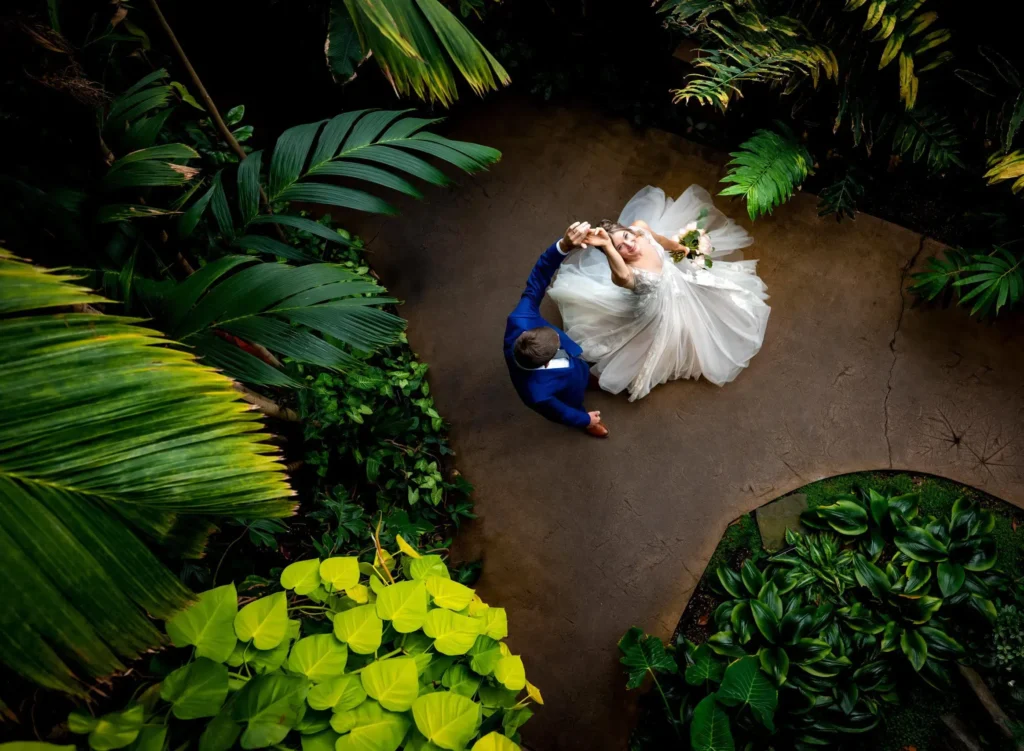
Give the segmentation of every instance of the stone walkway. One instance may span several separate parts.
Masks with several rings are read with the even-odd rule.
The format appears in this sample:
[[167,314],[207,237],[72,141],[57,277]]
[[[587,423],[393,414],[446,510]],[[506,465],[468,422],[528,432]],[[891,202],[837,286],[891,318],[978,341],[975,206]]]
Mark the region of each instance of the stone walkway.
[[491,171],[445,193],[431,192],[425,204],[402,204],[403,217],[363,231],[372,240],[373,264],[392,293],[403,300],[412,346],[430,365],[438,409],[451,421],[460,470],[475,484],[479,520],[462,531],[457,555],[485,558],[480,594],[509,610],[512,648],[523,654],[531,680],[543,689],[547,704],[526,728],[527,739],[536,749],[623,749],[632,717],[616,650],[617,639],[631,625],[668,637],[726,526],[734,518],[809,482],[842,473],[891,467],[941,475],[1023,505],[1024,329],[1019,318],[995,325],[974,323],[960,310],[919,309],[904,290],[906,275],[937,247],[918,234],[869,216],[841,223],[816,217],[816,197],[803,194],[751,227],[742,204],[720,199],[719,207],[751,229],[757,243],[747,251],[770,289],[772,311],[764,347],[747,371],[725,389],[694,381],[666,384],[638,403],[594,392],[587,407],[601,410],[612,437],[603,443],[547,422],[518,403],[501,357],[502,328],[536,258],[574,219],[615,218],[627,198],[648,183],[676,195],[694,182],[715,191],[727,157],[663,132],[638,130],[588,111],[537,108],[526,101],[506,96],[462,123],[455,136],[494,146],[505,156]]

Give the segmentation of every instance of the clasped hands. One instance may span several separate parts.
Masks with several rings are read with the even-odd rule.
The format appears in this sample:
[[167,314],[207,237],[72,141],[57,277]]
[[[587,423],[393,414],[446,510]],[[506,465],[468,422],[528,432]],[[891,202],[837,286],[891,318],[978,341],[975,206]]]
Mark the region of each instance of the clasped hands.
[[586,245],[599,247],[606,244],[611,245],[611,239],[605,229],[599,227],[594,228],[587,222],[575,222],[568,227],[563,238],[563,246],[573,250]]

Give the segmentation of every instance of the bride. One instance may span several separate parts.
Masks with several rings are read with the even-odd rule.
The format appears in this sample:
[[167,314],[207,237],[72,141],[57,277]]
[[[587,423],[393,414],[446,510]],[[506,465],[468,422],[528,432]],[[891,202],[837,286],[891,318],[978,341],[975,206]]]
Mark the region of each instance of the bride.
[[[581,346],[602,389],[616,394],[627,388],[630,401],[646,396],[654,386],[679,378],[704,378],[720,386],[733,380],[760,349],[770,311],[765,285],[756,274],[756,260],[721,260],[753,242],[748,233],[713,207],[709,193],[698,186],[691,186],[676,200],[667,199],[662,189],[647,186],[628,202],[616,223],[604,222],[587,237],[588,247],[566,259],[548,293],[560,309],[566,334]],[[682,249],[673,238],[689,223],[696,221],[704,208],[707,212],[704,226],[714,249],[707,253],[713,265],[686,259],[675,263],[668,252]]]

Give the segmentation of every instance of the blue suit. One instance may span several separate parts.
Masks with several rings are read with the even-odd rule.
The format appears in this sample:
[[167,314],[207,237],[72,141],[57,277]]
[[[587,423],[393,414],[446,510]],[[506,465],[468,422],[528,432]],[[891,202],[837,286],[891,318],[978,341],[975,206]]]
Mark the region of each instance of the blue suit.
[[[543,253],[531,273],[519,303],[508,317],[504,338],[504,355],[514,387],[525,404],[550,420],[578,428],[586,428],[590,423],[590,416],[583,406],[584,395],[589,379],[589,366],[582,358],[582,349],[562,331],[541,317],[539,308],[544,295],[556,271],[564,259],[556,242]],[[514,359],[514,344],[519,335],[526,330],[548,326],[558,332],[561,348],[570,356],[570,368],[532,370],[521,367]]]

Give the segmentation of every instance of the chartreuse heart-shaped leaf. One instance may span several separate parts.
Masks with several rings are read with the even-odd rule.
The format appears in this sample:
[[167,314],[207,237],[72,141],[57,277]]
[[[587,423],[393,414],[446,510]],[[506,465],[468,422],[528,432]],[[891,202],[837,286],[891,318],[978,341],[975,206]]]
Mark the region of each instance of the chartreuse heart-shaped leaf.
[[474,590],[445,577],[437,576],[428,576],[425,581],[427,590],[431,596],[435,605],[439,607],[454,611],[461,611],[469,605],[474,595]]
[[498,642],[487,636],[479,636],[467,653],[471,657],[470,666],[472,670],[480,675],[486,676],[492,674],[497,664],[504,656]]
[[377,614],[375,605],[367,604],[350,609],[336,614],[334,620],[334,635],[341,641],[347,644],[352,651],[358,654],[370,654],[376,651],[381,645],[383,625]]
[[424,555],[417,559],[404,559],[403,564],[408,564],[407,575],[410,579],[419,580],[425,580],[431,576],[439,576],[445,578],[450,578],[450,574],[442,558],[437,555],[432,554],[430,555]]
[[491,708],[511,708],[518,704],[518,696],[519,692],[509,690],[500,686],[492,686],[485,682],[479,687],[479,698],[480,702],[484,707]]
[[341,736],[331,729],[327,729],[312,735],[304,735],[300,736],[301,747],[302,751],[335,751],[337,741]]
[[359,584],[360,572],[358,559],[354,557],[332,557],[322,561],[319,566],[319,574],[322,581],[331,585],[335,591],[347,590]]
[[258,599],[242,608],[234,619],[234,627],[239,640],[246,642],[251,640],[256,648],[262,650],[270,650],[281,644],[285,637],[288,629],[287,601],[285,592],[280,592]]
[[526,684],[525,668],[521,657],[516,655],[503,656],[495,665],[494,675],[497,680],[508,689],[518,691],[524,688]]
[[760,669],[758,658],[751,656],[737,660],[727,668],[721,685],[716,694],[720,702],[728,706],[739,707],[747,705],[762,724],[770,731],[774,731],[773,716],[778,700],[778,692]]
[[493,731],[477,741],[473,746],[471,751],[522,751],[521,747],[496,731]]
[[319,634],[301,639],[294,644],[288,657],[287,668],[290,672],[302,674],[314,682],[319,682],[342,675],[347,662],[348,650],[345,645],[338,641],[333,634]]
[[423,625],[423,630],[426,635],[434,638],[435,649],[442,654],[455,656],[464,654],[472,647],[480,633],[481,622],[474,618],[460,615],[441,608],[429,611]]
[[442,685],[455,693],[471,698],[475,695],[481,684],[481,678],[474,674],[462,664],[456,664],[449,667],[442,676]]
[[703,699],[695,708],[690,729],[690,740],[693,751],[734,751],[735,747],[729,724],[729,717],[716,702],[716,694],[711,694]]
[[195,661],[173,671],[161,683],[161,698],[171,703],[171,711],[176,718],[184,720],[216,716],[227,697],[229,687],[227,666],[204,658],[200,658]]
[[384,588],[379,592],[376,604],[376,613],[381,619],[390,621],[398,633],[411,633],[422,628],[427,614],[428,600],[426,587],[422,581],[404,581]]
[[236,590],[233,583],[200,593],[196,602],[166,622],[166,631],[175,647],[196,646],[196,656],[210,659],[216,662],[225,662],[236,644],[234,621],[238,611]]
[[135,704],[124,710],[104,715],[98,718],[94,718],[87,714],[73,711],[68,718],[68,728],[73,734],[88,734],[88,744],[93,751],[109,751],[126,747],[135,741],[139,734],[144,721],[144,707],[140,704]]
[[412,710],[417,729],[428,740],[441,748],[451,751],[461,751],[476,733],[481,721],[480,705],[468,698],[452,692],[438,691],[421,696],[413,702]]
[[287,590],[294,590],[296,594],[306,595],[312,592],[321,584],[320,565],[319,559],[309,559],[291,563],[282,572],[280,578],[281,586]]
[[374,701],[367,701],[354,709],[334,714],[331,720],[332,729],[342,734],[335,745],[336,751],[396,751],[401,744],[411,724],[406,715],[387,711]]
[[359,675],[347,674],[326,680],[311,687],[307,696],[307,701],[312,709],[317,710],[332,709],[337,712],[353,709],[367,699]]
[[400,535],[396,535],[396,542],[400,551],[404,554],[413,558],[420,558],[423,556],[399,534]]
[[247,723],[240,740],[243,749],[264,748],[281,742],[300,720],[309,683],[305,677],[274,674],[255,677],[247,682],[234,698],[233,716],[236,721]]
[[[508,627],[507,614],[505,609],[500,607],[488,607],[478,615],[474,616],[480,620],[482,624],[482,631],[483,635],[498,640],[508,637]],[[472,613],[472,602],[469,607]]]
[[377,701],[384,709],[394,712],[404,712],[411,707],[419,692],[418,670],[415,659],[411,657],[396,657],[389,659],[373,662],[362,669],[361,678],[362,686],[368,696]]
[[75,751],[75,746],[71,745],[58,745],[44,742],[32,741],[18,741],[16,742],[9,742],[0,744],[0,750],[5,751]]
[[529,698],[536,703],[543,706],[544,702],[542,694],[538,687],[527,681],[526,684],[527,693]]
[[685,672],[685,679],[688,684],[694,686],[704,685],[710,687],[710,683],[719,683],[724,675],[725,665],[722,661],[718,660],[710,648],[705,644],[701,644],[693,653],[694,664],[688,666]]

